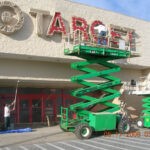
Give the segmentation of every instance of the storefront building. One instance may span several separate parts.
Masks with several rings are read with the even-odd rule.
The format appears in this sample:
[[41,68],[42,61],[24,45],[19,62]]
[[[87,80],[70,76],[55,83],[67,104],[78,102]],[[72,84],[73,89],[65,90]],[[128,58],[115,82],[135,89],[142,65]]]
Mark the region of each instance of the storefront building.
[[[13,101],[14,100],[17,81],[19,81],[17,95],[16,108],[14,112],[12,113],[15,123],[23,123],[46,122],[46,109],[51,106],[51,114],[53,122],[58,122],[58,116],[60,113],[60,106],[67,106],[78,101],[78,100],[70,95],[70,90],[78,87],[79,85],[70,82],[70,77],[78,73],[77,71],[71,70],[70,63],[78,60],[78,58],[64,55],[64,44],[66,41],[65,37],[71,32],[79,31],[83,33],[83,38],[86,40],[91,37],[94,39],[93,27],[98,23],[102,23],[108,26],[115,26],[116,28],[121,27],[125,29],[133,29],[134,33],[134,47],[132,51],[140,53],[141,57],[130,58],[126,60],[120,60],[114,61],[122,67],[122,71],[115,74],[118,78],[119,76],[124,83],[129,83],[132,79],[136,80],[143,75],[150,79],[150,61],[149,57],[150,53],[149,30],[150,23],[145,21],[126,16],[116,13],[68,1],[69,0],[46,0],[40,2],[36,0],[21,1],[19,0],[11,0],[7,1],[0,1],[0,71],[0,121],[3,122],[3,108],[5,103]],[[134,107],[137,115],[140,113],[141,107],[141,97],[130,95],[125,91],[121,98],[126,101],[128,105]]]

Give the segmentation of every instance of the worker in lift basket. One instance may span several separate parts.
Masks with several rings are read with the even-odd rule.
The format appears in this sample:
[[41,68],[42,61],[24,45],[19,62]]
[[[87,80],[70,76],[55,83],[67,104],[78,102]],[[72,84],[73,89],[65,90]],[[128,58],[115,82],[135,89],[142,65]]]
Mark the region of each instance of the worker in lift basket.
[[102,45],[100,44],[104,45],[107,45],[107,42],[105,37],[106,37],[107,32],[107,28],[102,24],[99,25],[93,28],[98,31],[98,45]]

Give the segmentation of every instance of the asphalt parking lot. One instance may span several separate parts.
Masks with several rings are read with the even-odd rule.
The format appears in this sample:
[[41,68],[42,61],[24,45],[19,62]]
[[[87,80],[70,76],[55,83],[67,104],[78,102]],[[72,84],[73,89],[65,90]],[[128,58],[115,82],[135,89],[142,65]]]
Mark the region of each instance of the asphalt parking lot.
[[48,128],[49,127],[38,129],[30,133],[26,133],[16,134],[17,133],[10,134],[0,135],[0,150],[92,150],[98,150],[96,149],[103,150],[149,150],[150,144],[150,130],[148,129],[141,129],[139,130],[137,129],[127,134],[120,134],[114,131],[114,132],[107,131],[100,134],[101,135],[97,134],[92,138],[87,140],[81,140],[77,139],[73,133],[67,132],[62,132],[59,128],[59,126],[54,126],[56,127],[52,127]]

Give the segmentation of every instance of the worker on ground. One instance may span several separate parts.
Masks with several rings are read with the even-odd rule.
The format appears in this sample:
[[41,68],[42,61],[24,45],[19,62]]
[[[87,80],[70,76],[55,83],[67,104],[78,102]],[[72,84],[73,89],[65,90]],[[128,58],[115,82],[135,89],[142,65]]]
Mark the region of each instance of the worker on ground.
[[4,126],[5,130],[11,129],[10,128],[10,112],[14,110],[14,107],[11,109],[11,106],[14,106],[14,103],[13,101],[11,104],[5,104],[4,111]]
[[107,32],[107,28],[102,24],[99,25],[93,28],[98,31],[98,45],[107,45],[106,36]]

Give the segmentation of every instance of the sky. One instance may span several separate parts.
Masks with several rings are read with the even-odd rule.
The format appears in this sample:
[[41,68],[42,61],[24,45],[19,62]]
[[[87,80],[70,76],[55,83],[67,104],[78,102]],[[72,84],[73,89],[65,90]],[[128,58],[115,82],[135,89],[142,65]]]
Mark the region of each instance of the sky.
[[113,11],[119,13],[129,16],[133,17],[147,21],[150,21],[150,0],[72,0],[72,1],[81,3],[96,7],[101,8],[107,10]]

